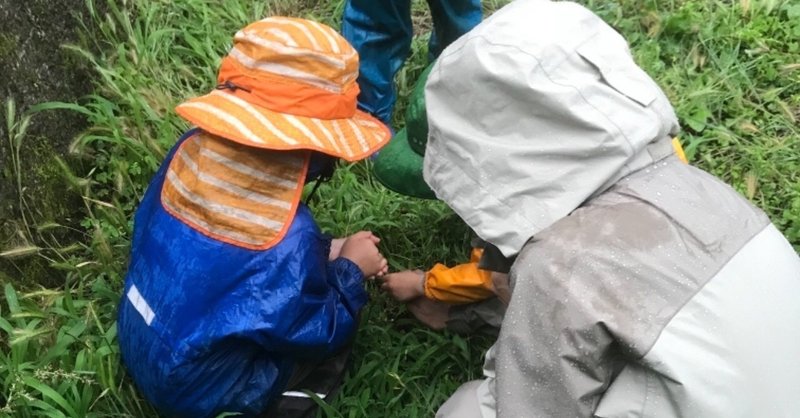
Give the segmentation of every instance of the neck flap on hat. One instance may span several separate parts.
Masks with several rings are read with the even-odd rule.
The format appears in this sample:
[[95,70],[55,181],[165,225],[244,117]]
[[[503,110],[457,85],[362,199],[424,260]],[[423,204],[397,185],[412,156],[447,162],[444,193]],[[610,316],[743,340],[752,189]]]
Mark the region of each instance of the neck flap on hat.
[[308,169],[309,153],[305,151],[274,152],[242,145],[200,131],[182,143],[169,165],[161,194],[162,205],[169,213],[199,232],[214,239],[248,249],[265,250],[280,242],[285,235],[297,209]]

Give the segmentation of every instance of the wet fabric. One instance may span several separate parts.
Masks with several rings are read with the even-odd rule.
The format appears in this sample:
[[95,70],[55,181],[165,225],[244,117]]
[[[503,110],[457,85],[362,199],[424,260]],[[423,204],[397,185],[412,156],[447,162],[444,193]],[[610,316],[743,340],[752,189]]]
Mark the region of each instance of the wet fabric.
[[516,0],[450,46],[437,60],[425,91],[430,133],[423,174],[435,193],[459,214],[481,238],[498,247],[507,256],[517,256],[510,272],[511,298],[497,342],[486,358],[484,384],[472,384],[457,392],[437,416],[458,418],[461,405],[480,405],[480,417],[681,418],[750,417],[794,417],[800,409],[800,306],[800,257],[765,215],[720,179],[680,161],[673,139],[678,131],[677,118],[662,89],[634,63],[624,39],[592,12],[576,3],[539,0]]
[[453,396],[450,397],[440,408],[437,412],[436,418],[454,417],[465,418],[484,418],[481,411],[477,390],[484,381],[478,380],[474,380],[466,383],[459,387]]
[[[177,143],[152,181],[136,213],[130,263],[118,315],[118,332],[122,359],[140,391],[165,417],[210,417],[224,411],[239,412],[251,417],[263,413],[282,391],[298,362],[319,361],[336,353],[352,339],[356,329],[358,312],[367,300],[360,269],[351,261],[341,258],[328,262],[330,238],[321,233],[307,207],[299,203],[282,240],[267,250],[255,250],[219,240],[202,230],[180,220],[166,211],[161,198],[168,170],[179,148],[199,138],[198,131],[192,131]],[[186,185],[189,192],[205,185],[205,181]]]
[[[391,124],[392,113],[396,98],[394,84],[394,77],[409,55],[413,31],[411,16],[411,0],[348,0],[345,6],[342,27],[342,34],[360,54],[360,62],[358,83],[361,89],[358,99],[360,108],[382,120],[387,126]],[[434,26],[429,43],[429,52],[431,60],[440,54],[443,49],[481,21],[482,13],[480,0],[428,0]]]
[[491,274],[489,270],[483,270],[478,267],[478,263],[484,251],[479,248],[474,248],[471,253],[470,262],[451,267],[438,263],[425,273],[424,292],[427,298],[451,304],[463,304],[483,300],[494,296]]
[[466,383],[459,387],[456,391],[439,409],[436,414],[436,418],[494,418],[496,409],[496,394],[494,354],[494,347],[491,347],[486,354],[486,360],[484,366],[484,374],[488,378],[483,380],[474,380]]
[[356,100],[359,90],[357,82],[359,56],[349,43],[331,27],[310,20],[285,17],[269,17],[248,25],[235,34],[229,53],[222,59],[215,89],[208,94],[190,99],[176,107],[176,112],[194,125],[216,135],[248,146],[274,150],[313,150],[350,161],[356,161],[371,155],[390,140],[390,129],[372,116],[358,110]]
[[[400,194],[419,198],[432,199],[436,197],[423,178],[423,159],[428,139],[428,125],[424,94],[428,76],[434,65],[430,65],[419,77],[409,98],[404,118],[406,126],[393,136],[388,146],[384,147],[381,151],[373,160],[373,172],[376,178],[386,187]],[[490,270],[507,272],[511,264],[493,245],[489,244],[490,252],[486,253],[484,257],[490,257],[492,263],[503,263],[495,268],[486,268]],[[679,138],[673,138],[672,144],[676,154],[683,162],[688,162]]]
[[169,165],[161,192],[161,204],[170,214],[205,235],[230,244],[251,249],[268,249],[283,238],[297,209],[309,164],[309,152],[288,152],[282,153],[254,152],[252,147],[243,146],[203,132],[199,132],[189,140],[184,141]]
[[[524,247],[511,271],[512,297],[497,344],[497,412],[500,417],[534,416],[699,418],[726,417],[793,417],[800,408],[800,361],[795,354],[800,348],[800,308],[795,300],[800,291],[800,260],[791,246],[764,215],[731,188],[705,172],[670,158],[634,173],[537,236]],[[530,392],[517,390],[531,384],[538,388]]]
[[507,258],[518,253],[527,240],[630,172],[653,161],[650,155],[641,151],[651,142],[665,140],[669,143],[678,131],[677,117],[664,92],[633,60],[625,40],[595,15],[574,3],[533,0],[519,0],[504,7],[446,49],[434,64],[426,88],[429,137],[424,160],[424,178],[438,198],[446,202],[480,237],[496,246]]

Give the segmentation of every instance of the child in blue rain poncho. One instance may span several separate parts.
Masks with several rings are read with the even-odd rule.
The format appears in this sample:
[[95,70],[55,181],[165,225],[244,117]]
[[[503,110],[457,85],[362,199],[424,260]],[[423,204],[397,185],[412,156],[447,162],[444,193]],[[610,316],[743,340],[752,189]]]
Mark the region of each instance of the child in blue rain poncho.
[[[306,397],[305,389],[326,397],[337,382],[343,368],[342,353],[356,332],[358,313],[368,298],[362,284],[363,278],[386,273],[386,261],[377,248],[378,239],[364,230],[344,240],[332,240],[320,232],[308,208],[299,201],[304,184],[332,170],[337,157],[353,162],[371,155],[387,142],[390,134],[383,124],[356,109],[358,55],[348,43],[330,27],[302,19],[270,18],[251,24],[237,33],[231,50],[220,66],[217,88],[207,95],[192,99],[176,108],[179,114],[196,126],[179,140],[152,181],[136,213],[131,259],[119,312],[118,331],[123,363],[144,396],[165,416],[201,418],[214,416],[222,412],[237,412],[246,415],[299,416],[309,408],[293,406],[291,397]],[[324,375],[308,379],[321,369]]]

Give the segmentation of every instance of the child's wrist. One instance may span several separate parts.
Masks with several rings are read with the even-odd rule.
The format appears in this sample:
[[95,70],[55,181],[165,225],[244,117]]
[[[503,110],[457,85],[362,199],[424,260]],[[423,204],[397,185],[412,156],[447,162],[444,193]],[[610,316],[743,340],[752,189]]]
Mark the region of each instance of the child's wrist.
[[425,286],[427,274],[425,272],[419,271],[418,272],[419,277],[418,286],[418,291],[421,293],[419,294],[424,296],[426,294],[425,290]]

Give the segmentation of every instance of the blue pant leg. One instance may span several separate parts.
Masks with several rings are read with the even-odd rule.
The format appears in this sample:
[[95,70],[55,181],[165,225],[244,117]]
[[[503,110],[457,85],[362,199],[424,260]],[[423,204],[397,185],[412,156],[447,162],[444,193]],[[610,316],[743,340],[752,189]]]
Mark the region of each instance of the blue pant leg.
[[429,43],[429,56],[432,62],[447,46],[481,22],[482,18],[482,9],[480,0],[428,0],[434,24],[434,31],[431,35]]
[[396,97],[394,86],[394,77],[410,53],[410,46],[413,33],[410,11],[412,0],[348,0],[345,6],[342,27],[342,34],[354,47],[360,55],[360,74],[358,80],[361,91],[358,99],[360,108],[374,115],[389,126]]

